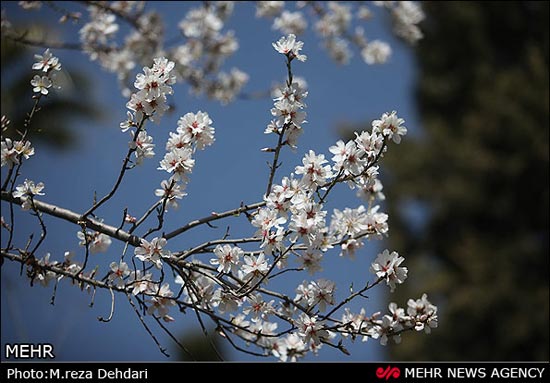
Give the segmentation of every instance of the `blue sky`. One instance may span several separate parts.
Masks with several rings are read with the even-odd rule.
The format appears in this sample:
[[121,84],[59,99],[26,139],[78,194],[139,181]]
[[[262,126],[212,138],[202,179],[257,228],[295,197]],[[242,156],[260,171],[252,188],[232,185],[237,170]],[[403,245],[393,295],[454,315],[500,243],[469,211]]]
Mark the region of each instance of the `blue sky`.
[[[160,126],[150,125],[149,132],[155,139],[157,156],[128,173],[117,195],[96,213],[114,226],[119,224],[124,206],[138,215],[155,201],[154,191],[167,175],[156,169],[169,131],[174,131],[178,117],[188,112],[207,111],[214,122],[216,143],[196,155],[196,165],[179,210],[169,212],[166,217],[166,232],[196,218],[237,207],[241,202],[250,203],[260,201],[267,183],[269,154],[260,152],[260,148],[274,145],[274,136],[264,135],[263,131],[270,118],[271,99],[239,100],[226,106],[206,99],[190,95],[187,86],[176,85],[172,99],[177,107],[176,113],[163,117]],[[308,61],[293,63],[294,74],[305,78],[309,86],[306,131],[300,138],[296,152],[285,149],[282,154],[283,165],[275,177],[276,182],[290,173],[309,149],[328,155],[328,148],[339,139],[337,124],[368,122],[387,111],[396,110],[412,134],[419,131],[413,100],[415,69],[413,50],[393,37],[387,19],[378,14],[375,20],[366,24],[366,37],[383,39],[392,45],[393,53],[389,63],[381,66],[367,66],[356,52],[349,65],[343,66],[334,63],[320,46],[319,40],[311,30],[301,36]],[[165,360],[141,325],[124,297],[117,297],[115,315],[110,323],[100,323],[96,317],[108,315],[111,302],[108,292],[97,292],[94,307],[89,308],[90,297],[65,281],[59,284],[55,306],[49,305],[53,287],[29,287],[27,278],[19,276],[19,267],[6,261],[2,268],[1,293],[2,342],[46,342],[54,344],[54,352],[60,360]],[[53,50],[65,67],[85,71],[94,85],[94,100],[105,113],[102,122],[79,121],[72,126],[79,135],[79,144],[72,150],[60,152],[43,145],[36,145],[36,155],[23,166],[23,176],[46,184],[43,200],[79,212],[86,210],[92,202],[94,189],[100,197],[111,188],[126,150],[129,134],[120,132],[118,125],[126,116],[126,100],[117,89],[115,75],[104,72],[80,52]],[[227,63],[227,67],[236,66],[251,76],[244,92],[261,91],[284,79],[286,72],[283,56],[275,52],[270,44],[282,35],[272,29],[269,21],[254,18],[254,6],[249,3],[238,3],[226,28],[235,30],[241,48]],[[335,279],[343,295],[352,279],[356,286],[369,277],[368,268],[382,244],[370,241],[354,261],[339,258],[333,251],[325,257],[323,274],[314,276]],[[220,221],[218,229],[199,228],[170,241],[170,250],[187,248],[208,239],[221,238],[228,224],[232,235],[251,235],[255,231],[243,218]],[[45,217],[50,232],[41,250],[52,252],[52,259],[61,259],[65,250],[75,250],[82,257],[83,249],[79,248],[74,225]],[[327,347],[322,349],[319,356],[306,358],[315,361],[338,360],[352,361],[385,359],[384,349],[372,341],[347,345],[353,356],[348,357]],[[167,23],[168,37],[177,33],[176,25],[192,4],[155,2],[146,6],[157,8]],[[326,209],[355,207],[362,203],[345,187],[339,187]],[[369,313],[386,309],[386,288],[374,289],[368,301],[361,302]],[[38,229],[34,217],[19,213],[17,243],[23,243],[30,233]],[[9,19],[29,22],[42,19],[38,14],[22,12],[15,2],[2,3]],[[118,258],[122,245],[114,242],[107,254],[95,254],[90,261],[92,265],[99,264],[105,272],[108,263]],[[197,327],[194,315],[187,314],[168,326],[173,332],[180,335]],[[158,329],[159,340],[175,355],[173,342]],[[231,352],[232,360],[251,360],[249,356]],[[30,78],[33,59],[30,54],[26,62]],[[78,35],[70,35],[67,40],[76,41]],[[37,47],[32,53],[43,53]],[[56,19],[50,14],[49,21]]]

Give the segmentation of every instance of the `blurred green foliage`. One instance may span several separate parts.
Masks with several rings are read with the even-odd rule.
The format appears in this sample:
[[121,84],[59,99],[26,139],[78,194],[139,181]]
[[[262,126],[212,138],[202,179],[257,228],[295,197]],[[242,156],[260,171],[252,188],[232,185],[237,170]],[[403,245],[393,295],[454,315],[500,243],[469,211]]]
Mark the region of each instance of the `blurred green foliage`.
[[[401,304],[425,291],[440,310],[440,327],[427,336],[409,333],[404,335],[403,343],[389,349],[394,360],[549,360],[549,113],[549,2],[425,2],[427,19],[423,26],[425,37],[418,46],[418,73],[417,98],[423,133],[418,137],[408,137],[398,149],[389,152],[384,162],[386,172],[391,172],[384,180],[391,222],[388,246],[406,257],[411,275],[404,286],[389,298]],[[420,216],[426,220],[412,219],[401,213],[412,206],[420,206]]]

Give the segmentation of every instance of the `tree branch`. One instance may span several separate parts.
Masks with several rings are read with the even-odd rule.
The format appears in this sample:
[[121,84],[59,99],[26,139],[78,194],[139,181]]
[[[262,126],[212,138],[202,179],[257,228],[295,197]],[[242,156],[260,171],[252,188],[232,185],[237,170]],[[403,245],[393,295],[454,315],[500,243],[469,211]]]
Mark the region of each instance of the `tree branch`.
[[[34,206],[36,210],[44,213],[70,222],[78,225],[85,224],[87,228],[97,231],[124,242],[127,242],[136,247],[140,245],[141,240],[138,236],[132,235],[123,230],[114,227],[100,222],[88,217],[82,220],[82,215],[67,209],[59,207],[55,205],[33,199]],[[20,205],[24,202],[19,198],[13,197],[9,192],[1,191],[1,198],[2,200]]]
[[265,206],[266,202],[258,202],[253,204],[247,205],[242,205],[238,208],[234,209],[221,213],[213,213],[209,216],[199,219],[192,221],[181,227],[162,236],[168,240],[194,227],[220,219],[231,216],[237,216],[244,212],[256,209]]

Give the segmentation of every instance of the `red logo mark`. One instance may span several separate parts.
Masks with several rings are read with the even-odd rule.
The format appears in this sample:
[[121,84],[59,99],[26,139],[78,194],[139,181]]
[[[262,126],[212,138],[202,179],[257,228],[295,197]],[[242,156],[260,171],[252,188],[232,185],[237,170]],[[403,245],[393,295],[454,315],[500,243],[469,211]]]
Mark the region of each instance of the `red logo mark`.
[[386,368],[380,367],[376,370],[376,374],[377,378],[381,379],[386,378],[384,379],[388,380],[391,378],[399,378],[400,374],[400,368],[396,367],[387,366]]

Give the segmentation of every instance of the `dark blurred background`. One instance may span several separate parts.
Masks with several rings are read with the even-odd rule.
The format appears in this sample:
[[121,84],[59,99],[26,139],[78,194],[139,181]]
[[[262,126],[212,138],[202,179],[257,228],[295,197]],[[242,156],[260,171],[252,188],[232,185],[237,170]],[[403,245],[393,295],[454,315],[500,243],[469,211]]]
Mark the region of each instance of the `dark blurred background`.
[[[405,254],[409,268],[414,271],[407,282],[406,296],[417,296],[426,291],[440,309],[440,327],[429,336],[405,335],[402,344],[390,349],[391,358],[397,360],[549,360],[549,218],[549,48],[549,2],[424,2],[427,19],[422,26],[425,36],[417,48],[418,71],[417,100],[423,134],[406,140],[385,159],[385,191],[390,209],[391,233],[388,247]],[[400,303],[406,299],[404,289],[398,290],[390,299]]]

